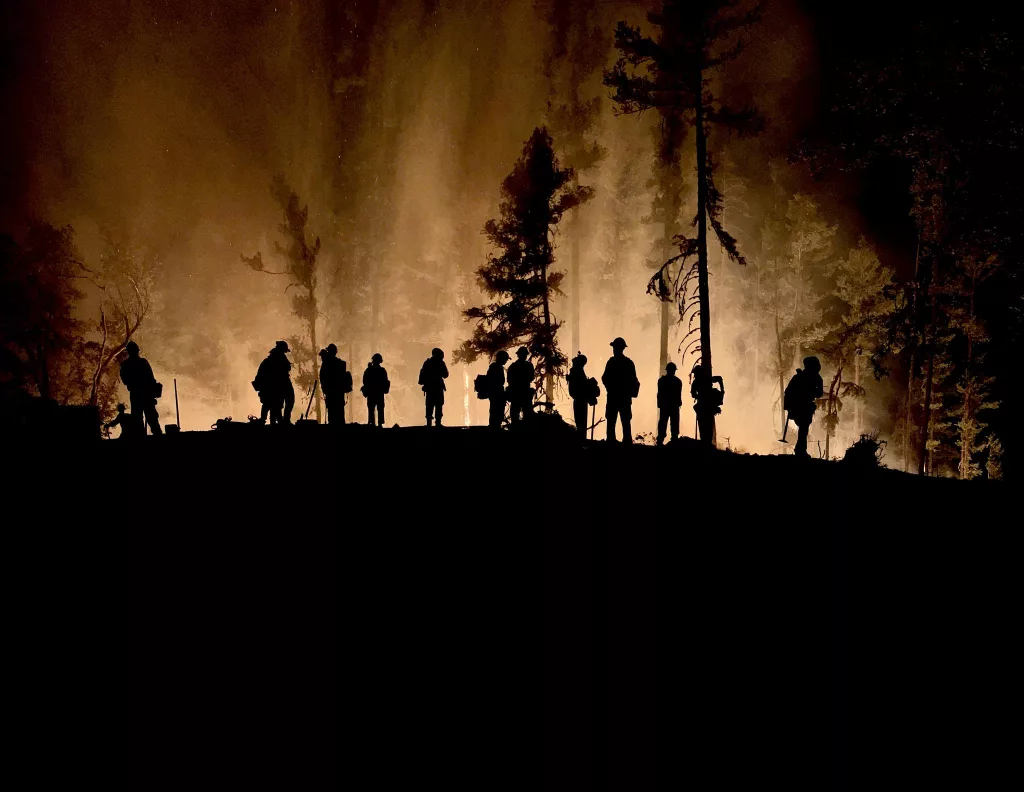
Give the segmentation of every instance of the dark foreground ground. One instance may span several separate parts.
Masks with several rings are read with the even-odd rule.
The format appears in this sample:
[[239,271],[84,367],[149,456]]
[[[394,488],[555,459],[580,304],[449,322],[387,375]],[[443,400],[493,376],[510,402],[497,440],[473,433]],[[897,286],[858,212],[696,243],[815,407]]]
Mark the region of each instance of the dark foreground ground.
[[457,429],[247,431],[233,430],[64,449],[5,449],[4,567],[8,593],[4,642],[9,753],[40,789],[99,783],[106,789],[332,789],[346,782],[362,788],[527,789],[982,789],[1016,776],[1019,650],[1019,497],[998,485],[924,480],[889,471],[858,473],[835,463],[705,453],[691,445],[624,448]]

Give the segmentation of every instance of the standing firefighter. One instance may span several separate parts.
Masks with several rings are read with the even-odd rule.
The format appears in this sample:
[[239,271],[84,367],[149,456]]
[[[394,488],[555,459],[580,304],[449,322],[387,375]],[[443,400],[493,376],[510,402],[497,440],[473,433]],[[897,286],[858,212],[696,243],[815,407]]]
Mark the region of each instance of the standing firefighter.
[[384,416],[385,396],[390,390],[390,383],[386,371],[382,366],[383,358],[380,353],[375,353],[363,375],[361,392],[367,400],[368,414],[368,425],[384,427]]
[[320,376],[320,383],[327,409],[328,422],[334,424],[345,425],[345,400],[346,394],[351,392],[353,386],[351,373],[347,369],[346,361],[337,357],[337,346],[332,343],[320,352],[321,361]]
[[573,402],[573,412],[577,435],[581,439],[586,439],[589,407],[596,406],[600,391],[597,380],[593,378],[588,378],[584,368],[588,359],[581,352],[572,360],[572,364],[567,376],[569,395]]
[[724,382],[721,376],[714,376],[710,377],[706,374],[702,365],[699,364],[693,367],[690,393],[695,402],[693,408],[696,413],[700,440],[707,445],[713,445],[715,441],[715,424],[714,417],[720,414],[725,395]]
[[507,392],[510,409],[510,421],[514,425],[520,421],[533,415],[534,383],[535,369],[532,363],[528,360],[529,354],[527,347],[521,345],[516,352],[517,360],[510,365],[507,372],[508,386]]
[[623,431],[623,442],[632,444],[631,425],[631,402],[638,394],[640,386],[633,361],[624,355],[623,351],[627,345],[623,338],[619,337],[612,341],[613,355],[607,362],[602,378],[607,394],[606,404],[607,438],[609,442],[616,442],[615,428],[617,419],[621,419]]
[[488,427],[500,429],[504,418],[506,398],[505,389],[505,375],[504,364],[511,358],[506,351],[499,351],[488,368],[486,376],[486,391],[490,404]]
[[795,456],[808,457],[807,444],[808,432],[816,407],[816,400],[823,395],[823,383],[820,373],[820,362],[816,356],[804,357],[804,370],[798,369],[786,387],[784,394],[784,408],[787,413],[787,421],[792,420],[799,426],[798,438],[794,451]]
[[670,361],[666,366],[666,374],[658,379],[657,404],[659,411],[657,446],[663,445],[666,437],[666,430],[669,424],[671,425],[671,436],[673,441],[677,440],[679,435],[680,408],[682,403],[682,382],[676,375],[677,365]]
[[278,341],[275,346],[261,363],[252,384],[258,393],[262,406],[260,422],[265,423],[268,417],[271,425],[290,423],[290,416],[294,400],[294,391],[290,377],[291,363],[286,356],[290,350],[286,341]]
[[162,385],[156,381],[151,366],[145,358],[140,357],[138,345],[133,341],[129,341],[126,346],[127,357],[120,365],[120,378],[129,392],[131,409],[130,418],[136,423],[135,430],[138,435],[145,435],[145,428],[142,422],[143,415],[154,435],[161,435],[162,431],[156,409],[156,402],[162,392]]
[[438,348],[434,348],[429,358],[422,365],[418,381],[425,395],[426,415],[426,425],[429,427],[433,421],[438,428],[442,425],[443,406],[446,387],[444,380],[450,375],[444,359],[444,352]]

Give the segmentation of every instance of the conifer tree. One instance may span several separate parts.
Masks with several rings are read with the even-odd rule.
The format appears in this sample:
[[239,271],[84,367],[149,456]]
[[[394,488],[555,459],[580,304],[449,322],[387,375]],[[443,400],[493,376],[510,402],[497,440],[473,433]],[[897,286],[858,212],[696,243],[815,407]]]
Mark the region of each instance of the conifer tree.
[[[867,393],[860,379],[860,360],[881,342],[889,304],[884,298],[884,292],[893,282],[893,272],[881,264],[875,252],[862,237],[846,257],[830,260],[825,266],[825,279],[831,288],[823,301],[824,321],[812,331],[811,348],[825,358],[825,364],[833,373],[828,390],[822,400],[824,409],[823,425],[826,431],[826,458],[831,458],[831,439],[835,437],[845,399],[855,399],[857,405]],[[855,414],[854,437],[860,436],[859,415]],[[848,379],[852,369],[853,379]]]
[[497,251],[489,255],[487,263],[477,271],[480,287],[495,301],[464,311],[465,319],[477,321],[472,338],[463,343],[455,356],[455,362],[472,362],[480,356],[491,356],[516,345],[526,345],[537,361],[535,368],[538,386],[543,385],[549,411],[553,403],[554,377],[563,375],[567,358],[558,346],[557,334],[560,324],[552,314],[550,304],[552,295],[558,292],[565,273],[554,269],[554,248],[552,236],[564,213],[593,197],[592,188],[575,185],[573,169],[561,167],[553,151],[552,140],[545,128],[536,128],[527,142],[511,173],[504,179],[501,190],[500,218],[489,220],[485,226],[485,235]]
[[813,329],[821,320],[820,296],[815,287],[815,276],[825,263],[836,229],[821,218],[815,202],[808,196],[797,193],[777,210],[770,211],[762,223],[759,250],[755,262],[753,294],[747,307],[757,315],[763,316],[768,327],[761,341],[767,348],[768,371],[777,382],[779,391],[780,432],[786,420],[783,402],[783,393],[787,376],[792,373],[793,367],[802,365],[803,350]]
[[[734,111],[723,104],[713,93],[709,77],[714,70],[737,56],[741,48],[735,34],[756,22],[756,11],[743,10],[735,0],[664,0],[659,11],[648,13],[647,20],[659,31],[656,37],[644,36],[638,28],[619,21],[614,40],[621,57],[605,76],[605,83],[615,91],[613,98],[622,114],[637,114],[654,108],[671,119],[692,126],[695,133],[697,191],[696,236],[678,236],[679,254],[669,259],[652,279],[648,288],[662,299],[677,302],[681,319],[689,315],[699,320],[699,336],[696,343],[704,373],[709,379],[713,374],[708,283],[707,228],[709,224],[730,260],[745,264],[734,237],[721,225],[722,197],[714,181],[715,163],[708,146],[708,138],[714,128],[747,134],[759,131],[760,121],[752,109]],[[714,416],[707,422],[711,429],[700,439],[707,444],[713,443]]]

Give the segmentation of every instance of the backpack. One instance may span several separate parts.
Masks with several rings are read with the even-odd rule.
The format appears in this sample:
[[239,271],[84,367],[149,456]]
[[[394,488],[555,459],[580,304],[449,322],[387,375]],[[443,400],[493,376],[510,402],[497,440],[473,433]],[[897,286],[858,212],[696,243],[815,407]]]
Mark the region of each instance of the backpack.
[[597,404],[598,398],[600,395],[600,387],[596,378],[592,377],[587,380],[587,401],[589,405],[594,406]]
[[350,393],[353,388],[353,381],[351,373],[346,371],[340,373],[339,382],[343,393]]
[[480,374],[475,377],[474,384],[474,388],[478,399],[484,400],[488,398],[488,379],[486,374]]
[[802,370],[798,370],[787,385],[784,392],[783,409],[788,412],[797,410],[804,406],[796,403],[802,397]]

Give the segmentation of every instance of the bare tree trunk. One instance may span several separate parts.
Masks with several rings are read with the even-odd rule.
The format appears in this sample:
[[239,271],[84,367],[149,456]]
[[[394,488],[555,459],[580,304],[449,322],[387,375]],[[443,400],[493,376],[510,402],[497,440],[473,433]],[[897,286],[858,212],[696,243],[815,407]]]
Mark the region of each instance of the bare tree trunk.
[[97,364],[93,375],[90,396],[88,404],[96,407],[98,399],[98,385],[103,373],[104,365],[104,358],[108,333],[105,312],[101,309],[101,322],[100,324],[102,332],[101,345],[97,357]]
[[312,369],[314,380],[313,386],[314,392],[315,411],[317,424],[322,422],[321,399],[321,389],[319,386],[319,360],[316,327],[316,320],[315,317],[309,323],[310,338],[312,353]]
[[[918,471],[919,475],[931,474],[932,470],[929,446],[929,441],[932,437],[931,408],[934,375],[936,322],[938,318],[936,295],[931,294],[931,320],[926,332],[927,362],[925,380],[924,412],[920,443],[920,455]],[[929,288],[935,283],[937,272],[937,266],[933,255],[932,271]]]
[[762,309],[760,295],[760,264],[763,259],[763,240],[760,246],[760,250],[762,254],[759,258],[756,271],[755,280],[755,294],[756,298],[754,302],[755,308],[754,356],[753,369],[753,385],[752,392],[755,400],[759,391],[760,367],[760,354],[762,314]]
[[[553,338],[551,332],[551,322],[548,289],[546,288],[547,280],[547,266],[542,264],[541,275],[545,287],[543,293],[543,315],[547,345],[546,354],[549,354],[553,342]],[[546,411],[550,413],[553,408],[553,375],[551,369],[551,360],[549,356],[545,361],[545,389]]]
[[920,439],[920,453],[918,467],[919,475],[931,474],[930,453],[928,442],[931,436],[931,425],[930,416],[933,386],[935,353],[933,339],[929,339],[928,346],[928,354],[925,379],[924,411],[922,429]]
[[[580,247],[579,243],[580,231],[579,208],[571,209],[571,220],[570,229],[571,235],[570,244],[572,292],[571,297],[571,310],[572,344],[570,353],[574,354],[581,349],[581,303],[580,254]],[[574,177],[573,184],[574,188],[578,187],[578,177]]]
[[[713,374],[711,336],[711,320],[709,295],[706,217],[707,189],[707,169],[708,165],[703,100],[703,73],[698,71],[696,87],[695,124],[698,187],[697,192],[698,201],[697,224],[698,258],[698,288],[700,319],[700,337],[702,374],[709,385]],[[715,428],[715,417],[713,413],[707,416],[707,424],[711,431],[701,431],[700,441],[708,446],[714,444]]]
[[800,308],[802,300],[803,279],[802,264],[802,253],[798,248],[796,259],[796,280],[794,314],[794,329],[798,331],[795,334],[795,355],[794,366],[797,368],[802,367],[803,353],[799,329],[800,317]]
[[974,383],[971,370],[973,359],[973,323],[975,308],[976,278],[972,277],[970,286],[969,317],[967,333],[967,348],[964,378],[963,399],[960,421],[960,454],[959,477],[963,479],[971,478],[970,472],[971,460],[976,433],[972,426],[973,422],[972,408],[974,395]]
[[[862,425],[861,402],[859,396],[854,403],[854,441],[860,438],[862,431]],[[859,389],[860,383],[860,371],[861,367],[860,360],[861,356],[858,352],[854,352],[854,380],[855,384]]]
[[972,415],[971,408],[971,402],[973,398],[973,384],[968,376],[964,386],[963,401],[960,420],[960,450],[959,479],[970,479],[971,450],[974,442],[974,434],[971,430]]
[[[670,305],[667,301],[660,304],[659,327],[659,377],[664,371],[666,366],[670,359],[669,348]],[[672,256],[672,248],[674,224],[675,219],[666,217],[663,228],[663,239],[667,256]]]
[[908,381],[905,404],[905,410],[903,432],[903,441],[904,461],[903,468],[904,472],[908,472],[910,463],[910,428],[912,416],[912,409],[914,385],[914,369],[916,362],[916,353],[912,353],[910,363],[910,367],[908,375]]
[[775,331],[777,346],[777,364],[779,388],[779,401],[781,417],[781,422],[780,431],[784,432],[786,427],[787,417],[784,400],[784,391],[785,363],[783,357],[783,351],[779,326],[778,315],[776,312],[775,319]]

